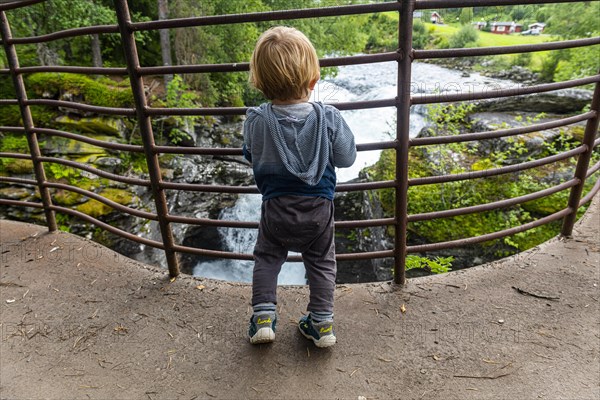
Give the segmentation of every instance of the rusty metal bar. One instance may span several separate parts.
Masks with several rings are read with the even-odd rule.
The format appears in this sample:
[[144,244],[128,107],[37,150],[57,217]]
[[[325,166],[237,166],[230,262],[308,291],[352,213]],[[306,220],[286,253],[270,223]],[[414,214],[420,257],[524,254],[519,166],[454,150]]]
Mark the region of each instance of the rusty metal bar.
[[32,160],[32,156],[29,154],[20,153],[0,152],[0,158],[8,158],[19,159]]
[[223,15],[195,17],[132,23],[131,28],[136,31],[147,30],[166,29],[199,26],[262,22],[267,21],[313,18],[348,15],[364,14],[377,12],[396,11],[400,8],[396,2],[386,2],[388,3],[367,4],[301,9],[293,10],[273,11]]
[[[143,146],[115,143],[94,139],[89,137],[59,130],[46,128],[35,128],[32,130],[36,133],[45,135],[62,137],[94,145],[105,149],[125,151],[139,153],[143,153]],[[0,126],[0,131],[2,130]]]
[[416,9],[438,9],[453,8],[472,7],[495,6],[520,5],[555,3],[567,3],[573,0],[493,0],[418,0],[416,4]]
[[430,220],[440,218],[445,218],[487,211],[504,208],[545,197],[572,187],[580,183],[578,179],[574,178],[561,184],[529,194],[517,197],[479,205],[459,208],[440,211],[409,215],[408,218],[408,222],[414,222],[426,220]]
[[[0,132],[4,132],[17,133],[24,134],[26,133],[24,128],[22,127],[16,127],[4,126],[0,126]],[[1,102],[0,104],[1,106]]]
[[554,42],[548,42],[537,44],[532,44],[508,46],[481,47],[479,48],[460,48],[429,50],[414,50],[414,59],[435,59],[444,58],[467,57],[496,55],[522,53],[563,49],[596,45],[600,44],[600,37],[594,37],[592,38],[579,39]]
[[23,101],[25,105],[43,105],[47,106],[68,108],[108,115],[135,116],[136,114],[134,109],[126,108],[103,107],[85,104],[59,100],[39,99],[31,99]]
[[596,135],[598,131],[600,120],[600,82],[597,82],[595,88],[590,110],[596,111],[596,116],[588,121],[584,132],[583,147],[586,147],[585,151],[580,155],[578,159],[574,176],[580,180],[580,184],[572,188],[568,203],[569,208],[572,210],[572,213],[565,217],[561,231],[562,236],[571,236],[576,219],[576,216],[583,190],[592,153],[594,148]]
[[569,158],[575,155],[580,154],[585,152],[587,147],[583,145],[572,150],[543,158],[509,166],[477,171],[472,171],[464,173],[448,175],[431,176],[420,178],[413,178],[409,180],[409,185],[413,186],[438,183],[442,183],[486,177],[504,174],[523,170],[541,166],[565,159]]
[[0,176],[0,182],[9,183],[22,184],[29,185],[33,185],[37,186],[37,182],[36,181],[31,179],[21,178],[10,177]]
[[55,163],[75,168],[86,171],[101,177],[113,180],[118,182],[125,183],[147,187],[152,186],[150,181],[137,178],[123,176],[111,173],[77,162],[54,157],[41,156],[39,159],[41,161],[51,163]]
[[600,75],[594,75],[594,76],[555,83],[542,84],[515,88],[463,93],[450,93],[428,94],[417,95],[412,98],[412,104],[426,104],[450,102],[467,101],[488,99],[540,93],[561,89],[576,87],[598,82],[600,81]]
[[[249,194],[255,194],[259,193],[257,186],[233,186],[225,185],[203,184],[193,184],[161,181],[159,185],[162,189],[178,190],[197,191],[212,193],[236,193],[240,194],[244,193]],[[379,181],[377,182],[351,183],[347,184],[339,184],[336,188],[336,192],[382,189],[395,187],[395,181]]]
[[259,192],[257,186],[233,186],[223,185],[201,184],[194,184],[160,181],[157,186],[162,189],[178,190],[193,191],[211,193],[227,193],[250,194],[258,194]]
[[91,223],[105,230],[135,242],[163,250],[165,249],[164,244],[160,242],[143,238],[122,230],[88,215],[84,213],[68,208],[60,206],[52,205],[51,210],[74,216],[83,220]]
[[600,170],[600,161],[593,166],[594,167],[589,168],[587,173],[586,175],[586,179],[588,178],[599,170]]
[[98,25],[100,26],[95,26],[75,28],[64,30],[42,35],[32,37],[12,38],[10,41],[11,44],[34,44],[48,42],[60,39],[63,39],[94,34],[102,34],[119,33],[118,26],[116,25]]
[[568,125],[587,120],[596,116],[596,112],[590,110],[589,112],[575,116],[564,118],[554,121],[530,125],[521,127],[481,132],[460,134],[460,135],[437,136],[418,138],[412,138],[410,142],[411,146],[438,145],[436,144],[456,143],[470,141],[475,141],[505,137],[534,132]]
[[[142,67],[140,71],[141,75],[159,75],[167,73],[183,74],[186,73],[204,73],[227,72],[243,72],[249,70],[249,62],[243,62],[241,63],[207,64],[189,65],[163,66]],[[398,57],[398,52],[383,53],[363,55],[325,58],[320,59],[319,63],[321,67],[328,67],[375,63],[391,61],[397,61]]]
[[443,242],[422,245],[408,246],[408,252],[410,253],[425,252],[460,247],[500,238],[508,236],[528,230],[560,219],[572,212],[571,208],[567,208],[555,213],[526,224],[504,230],[469,238]]
[[[159,153],[166,154],[185,154],[202,155],[225,156],[243,156],[242,148],[211,148],[191,147],[169,146],[155,146],[155,150]],[[358,151],[368,151],[375,150],[392,149],[396,147],[396,141],[385,141],[381,142],[377,142],[358,144],[356,146]],[[2,131],[2,127],[0,127],[0,131]]]
[[49,231],[57,231],[57,225],[54,213],[50,208],[52,205],[52,200],[49,191],[43,185],[46,180],[45,172],[41,160],[40,162],[41,153],[38,141],[37,136],[32,130],[34,126],[31,110],[27,104],[27,95],[22,75],[14,71],[19,68],[19,62],[15,46],[7,42],[12,36],[8,20],[4,11],[0,11],[0,31],[12,79],[18,100],[19,106],[30,153],[33,164],[33,168],[44,208],[44,211]]
[[23,7],[31,5],[45,1],[46,0],[17,0],[19,1],[7,2],[0,4],[0,11],[5,11],[9,10]]
[[114,67],[93,67],[71,66],[32,66],[30,67],[22,67],[18,69],[18,72],[23,74],[28,73],[48,72],[67,73],[85,74],[94,75],[113,75],[124,76],[128,74],[126,68]]
[[412,39],[413,13],[415,6],[415,0],[405,0],[400,3],[400,14],[398,30],[398,54],[397,98],[396,139],[397,143],[395,164],[395,213],[396,219],[394,239],[394,282],[403,285],[406,280],[407,229],[408,197],[408,180],[410,117],[411,98],[410,94],[412,59]]
[[144,91],[143,77],[138,73],[140,66],[128,5],[126,0],[115,0],[115,6],[118,20],[119,30],[124,49],[131,86],[136,106],[135,110],[140,127],[150,178],[164,249],[170,275],[174,277],[179,275],[178,259],[174,249],[174,239],[170,224],[167,218],[169,211],[165,193],[161,185],[161,173],[152,130],[151,119],[147,112],[148,107]]
[[579,203],[579,207],[580,207],[585,204],[592,200],[592,199],[600,190],[600,179],[597,179],[592,189],[581,199]]
[[44,205],[41,203],[30,202],[14,200],[2,199],[0,197],[0,205],[11,206],[21,207],[38,208],[43,209]]
[[[179,245],[175,245],[174,248],[177,252],[182,252],[209,257],[217,258],[241,260],[253,260],[253,255],[251,254],[230,252],[226,251],[213,250],[197,248]],[[384,250],[382,251],[378,251],[358,253],[349,253],[336,255],[336,260],[340,261],[357,260],[366,259],[385,258],[394,257],[394,250]],[[297,256],[288,256],[286,261],[293,262],[301,262],[302,260],[301,256]]]
[[[17,99],[0,99],[0,105],[19,105],[19,103]],[[9,71],[10,74],[10,70],[5,70],[8,71]]]
[[[168,215],[168,221],[175,223],[188,224],[206,226],[211,226],[233,228],[237,228],[258,229],[260,223],[251,221],[224,220],[201,218],[196,218]],[[380,226],[390,226],[396,223],[396,218],[383,218],[381,219],[360,220],[352,221],[335,221],[335,228],[358,228]]]
[[[227,115],[245,115],[249,107],[211,107],[189,108],[155,108],[147,107],[146,113],[151,116],[177,115],[186,116]],[[383,99],[381,100],[374,100],[347,102],[338,102],[329,104],[340,110],[353,110],[373,108],[394,107],[396,104],[396,99]]]
[[98,201],[113,208],[114,209],[127,214],[150,220],[159,220],[156,214],[151,213],[140,210],[134,209],[130,207],[122,205],[93,192],[73,186],[65,184],[50,182],[46,182],[43,186],[50,188],[66,190],[80,194]]

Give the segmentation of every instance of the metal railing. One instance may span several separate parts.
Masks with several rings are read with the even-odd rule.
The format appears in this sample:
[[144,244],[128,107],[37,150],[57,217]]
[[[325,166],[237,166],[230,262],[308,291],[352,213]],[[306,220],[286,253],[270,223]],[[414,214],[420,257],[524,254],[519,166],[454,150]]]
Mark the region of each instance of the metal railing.
[[[163,180],[158,160],[159,154],[242,155],[240,148],[196,148],[160,146],[155,143],[152,122],[153,118],[164,116],[244,115],[247,107],[187,108],[149,108],[144,89],[143,77],[151,75],[248,71],[248,63],[211,64],[144,67],[140,65],[134,33],[140,31],[213,25],[310,18],[396,11],[400,13],[397,51],[365,55],[326,58],[319,61],[322,67],[397,61],[398,65],[396,98],[332,104],[341,111],[394,106],[397,111],[396,138],[390,141],[357,144],[357,151],[395,149],[395,179],[387,181],[339,184],[335,191],[344,192],[391,188],[395,189],[395,216],[391,218],[336,222],[336,228],[391,226],[395,228],[394,248],[389,250],[339,254],[337,260],[354,260],[393,257],[394,261],[394,281],[401,284],[405,282],[405,264],[407,254],[463,246],[515,234],[563,218],[562,235],[571,235],[578,208],[590,201],[600,188],[600,181],[582,198],[584,181],[600,169],[600,162],[589,168],[592,151],[600,142],[597,138],[600,108],[600,74],[570,81],[491,91],[447,94],[411,94],[411,70],[413,60],[496,55],[574,48],[600,44],[600,37],[514,46],[434,50],[413,50],[412,45],[413,12],[417,10],[498,5],[542,4],[548,1],[526,0],[415,0],[309,9],[186,18],[145,22],[132,22],[127,0],[114,0],[119,24],[76,28],[34,37],[13,38],[5,11],[37,3],[42,0],[29,0],[0,4],[0,25],[3,45],[8,61],[8,69],[0,69],[0,74],[11,75],[17,99],[0,99],[0,105],[19,105],[24,126],[0,126],[0,131],[26,135],[30,154],[0,153],[0,158],[26,159],[33,162],[35,180],[12,177],[0,177],[0,182],[35,186],[40,190],[41,202],[0,199],[0,205],[43,208],[50,232],[57,229],[55,212],[70,214],[120,236],[164,251],[171,276],[179,275],[178,253],[188,253],[211,257],[248,260],[253,259],[251,254],[195,248],[176,243],[171,224],[175,223],[255,229],[259,226],[254,222],[182,217],[169,213],[166,191],[175,190],[226,193],[259,193],[255,186],[237,186],[175,183]],[[554,121],[514,128],[449,136],[409,138],[410,107],[414,105],[478,100],[544,92],[595,83],[595,88],[590,111]],[[584,122],[586,126],[582,144],[569,151],[524,163],[475,172],[408,179],[409,148],[414,147],[507,137]],[[556,186],[526,195],[480,205],[420,214],[408,215],[408,188],[414,186],[494,176],[541,166],[578,156],[576,171],[571,179]],[[494,210],[545,197],[570,188],[569,204],[562,210],[527,224],[481,236],[430,244],[407,246],[407,223]],[[135,104],[135,108],[109,108],[58,100],[28,99],[23,75],[37,72],[67,72],[91,75],[129,76]],[[119,33],[126,57],[126,67],[100,68],[73,66],[48,66],[20,67],[16,49],[19,45],[40,43],[92,34]],[[35,127],[30,107],[36,105],[67,108],[102,114],[136,117],[142,137],[143,145],[109,143],[65,131]],[[100,170],[78,162],[42,155],[39,143],[39,135],[69,138],[107,149],[145,154],[150,179],[127,177]],[[80,169],[101,177],[128,184],[151,188],[156,208],[155,214],[119,204],[93,192],[66,184],[47,181],[43,167],[45,163],[54,163]],[[53,204],[51,194],[52,189],[68,190],[99,201],[123,213],[159,222],[162,242],[141,238],[81,212]]]

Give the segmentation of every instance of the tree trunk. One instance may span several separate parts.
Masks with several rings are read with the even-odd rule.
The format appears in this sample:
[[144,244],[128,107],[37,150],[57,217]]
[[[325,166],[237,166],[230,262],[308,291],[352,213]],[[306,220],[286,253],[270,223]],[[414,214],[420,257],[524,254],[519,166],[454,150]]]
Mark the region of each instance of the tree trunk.
[[[161,50],[163,66],[171,66],[172,62],[170,40],[170,34],[168,28],[159,30]],[[168,0],[158,0],[158,16],[159,20],[163,20],[168,19]],[[165,88],[169,84],[173,77],[173,74],[165,74],[164,77]]]
[[91,43],[92,51],[92,63],[93,67],[102,67],[103,63],[101,51],[101,46],[100,39],[98,34],[92,34],[92,39]]

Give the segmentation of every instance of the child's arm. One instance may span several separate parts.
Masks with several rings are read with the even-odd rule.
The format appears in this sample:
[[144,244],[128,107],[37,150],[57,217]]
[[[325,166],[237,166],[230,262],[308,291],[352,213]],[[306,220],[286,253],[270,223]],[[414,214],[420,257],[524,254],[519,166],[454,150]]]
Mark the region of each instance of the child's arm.
[[354,162],[356,158],[356,147],[353,133],[337,109],[332,108],[333,124],[333,130],[331,138],[333,159],[332,164],[336,167],[350,167]]
[[247,118],[243,126],[243,145],[242,149],[244,157],[245,158],[251,163],[252,163],[251,149],[251,137],[249,123]]

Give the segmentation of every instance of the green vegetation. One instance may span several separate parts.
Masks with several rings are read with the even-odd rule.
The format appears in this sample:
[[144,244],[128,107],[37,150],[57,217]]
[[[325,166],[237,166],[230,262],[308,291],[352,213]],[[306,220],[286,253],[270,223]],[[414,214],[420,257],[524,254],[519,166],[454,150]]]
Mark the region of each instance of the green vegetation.
[[424,269],[434,274],[445,273],[451,271],[452,262],[454,261],[454,257],[436,257],[432,259],[411,254],[406,257],[406,265],[405,263],[406,270],[417,269],[417,268]]
[[[570,159],[556,164],[511,174],[446,183],[413,186],[409,188],[408,214],[414,214],[473,206],[525,195],[557,184],[551,176],[574,171],[575,160]],[[527,223],[566,208],[569,192],[565,190],[548,197],[497,210],[426,221],[419,221],[409,224],[409,240],[421,242],[441,242],[477,236],[507,229]],[[523,137],[505,139],[506,149],[485,150],[476,143],[459,143],[411,148],[409,155],[409,178],[415,178],[472,172],[505,166],[518,160],[527,161],[533,158],[528,151]],[[530,248],[558,234],[559,223],[546,225],[502,239],[493,240],[480,245],[482,253],[502,257]],[[434,105],[429,108],[429,119],[435,123],[428,134],[434,136],[441,134],[456,135],[469,130],[469,125],[465,118],[470,111],[470,104]],[[546,145],[543,153],[535,158],[553,155],[578,146],[578,129],[564,130]],[[368,176],[375,181],[393,179],[395,167],[395,151],[386,149],[376,165],[367,168]],[[393,216],[395,204],[395,192],[391,189],[377,191],[386,216]],[[600,159],[600,152],[595,152],[593,163]],[[589,181],[586,190],[591,189]]]

